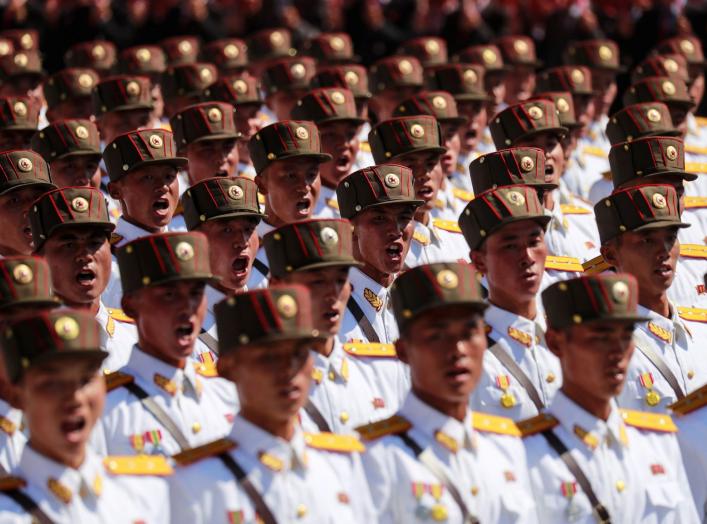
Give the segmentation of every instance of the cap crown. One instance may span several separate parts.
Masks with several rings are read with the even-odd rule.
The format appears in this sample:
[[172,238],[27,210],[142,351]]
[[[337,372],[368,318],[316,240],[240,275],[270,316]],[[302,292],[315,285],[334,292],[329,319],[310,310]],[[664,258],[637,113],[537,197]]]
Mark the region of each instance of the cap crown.
[[496,115],[489,124],[491,135],[497,149],[508,147],[520,140],[538,132],[549,131],[562,135],[566,132],[566,128],[561,127],[557,111],[553,102],[546,100],[534,100],[521,103],[508,107]]
[[399,50],[400,54],[413,56],[417,58],[423,67],[442,64],[448,62],[448,54],[447,45],[444,39],[437,37],[425,36],[405,41]]
[[104,149],[103,158],[109,176],[112,182],[118,180],[135,168],[140,167],[148,162],[162,161],[166,163],[173,163],[177,160],[184,160],[176,157],[176,149],[172,133],[163,129],[146,129],[126,133],[118,136]]
[[183,194],[182,199],[184,217],[188,230],[193,230],[206,221],[222,218],[242,216],[262,217],[258,201],[258,192],[256,183],[249,179],[242,177],[233,178],[219,177],[214,177],[202,181],[192,186]]
[[407,55],[397,55],[378,60],[369,68],[369,84],[374,94],[379,93],[387,89],[393,89],[407,87],[421,87],[423,83],[423,69],[418,59],[413,56]]
[[423,91],[404,101],[395,109],[394,116],[418,115],[429,115],[434,117],[440,122],[460,119],[456,101],[451,94],[445,91]]
[[504,61],[500,49],[494,44],[468,46],[457,54],[454,61],[471,64],[477,64],[483,66],[487,72],[504,71]]
[[689,81],[689,75],[687,61],[683,55],[677,54],[662,54],[660,55],[650,55],[633,69],[631,76],[631,82],[636,83],[646,78],[660,76],[674,78],[686,83]]
[[362,66],[354,64],[345,64],[320,68],[311,80],[311,87],[340,87],[350,89],[356,98],[368,98],[371,96],[368,85],[368,74],[366,69]]
[[222,102],[207,102],[189,106],[176,113],[170,120],[175,142],[180,149],[192,143],[206,139],[235,138],[239,136],[234,123],[235,108],[230,104]]
[[40,56],[36,50],[20,51],[10,55],[0,56],[0,81],[6,82],[12,77],[24,75],[40,76],[43,74],[41,60]]
[[266,29],[255,33],[249,36],[247,40],[247,45],[250,62],[260,62],[295,55],[296,51],[292,46],[292,38],[291,33],[288,29],[282,28],[276,28],[272,29]]
[[248,53],[245,41],[237,38],[226,38],[211,42],[202,47],[201,56],[204,61],[215,64],[221,72],[244,69],[248,63]]
[[561,126],[568,128],[575,128],[582,125],[577,121],[573,99],[571,93],[567,91],[548,91],[544,92],[537,92],[529,101],[540,99],[545,99],[553,102],[557,111],[558,119]]
[[252,77],[243,77],[233,75],[219,78],[216,82],[205,89],[204,94],[205,99],[229,103],[237,107],[240,105],[251,104],[262,105],[263,102],[257,80]]
[[321,33],[312,39],[306,42],[303,49],[304,53],[316,59],[318,63],[327,64],[354,61],[353,46],[351,38],[347,33],[339,32],[332,33]]
[[166,100],[171,100],[177,97],[184,96],[200,96],[203,91],[215,82],[218,78],[218,72],[216,68],[213,64],[196,62],[172,66],[167,69],[163,75],[161,83],[163,95]]
[[146,109],[151,110],[153,107],[150,82],[149,78],[142,76],[129,76],[125,75],[108,78],[97,84],[92,95],[94,110],[97,116],[107,112],[137,109]]
[[0,129],[11,131],[32,131],[37,129],[39,117],[39,108],[28,97],[22,96],[8,96],[0,98]]
[[261,78],[262,87],[266,93],[271,94],[281,91],[291,91],[299,89],[308,89],[312,78],[316,71],[315,61],[310,57],[291,57],[274,62],[263,71]]
[[196,62],[200,51],[200,43],[198,38],[194,36],[176,36],[162,40],[160,44],[166,56],[168,65],[177,65],[190,64]]
[[98,129],[94,123],[89,120],[81,119],[72,119],[55,122],[35,133],[32,139],[32,149],[41,155],[48,162],[70,155],[93,155],[100,158],[100,141]]
[[525,65],[534,67],[540,65],[537,59],[536,48],[532,39],[523,35],[509,35],[497,39],[493,42],[501,51],[505,62],[512,65]]
[[375,162],[379,164],[389,161],[401,155],[418,151],[431,150],[441,153],[445,151],[441,144],[441,129],[435,118],[428,115],[420,115],[416,116],[393,118],[382,122],[373,128],[369,134],[369,142]]
[[11,307],[27,305],[44,305],[48,307],[59,306],[59,301],[51,294],[51,277],[49,267],[45,259],[33,256],[16,256],[0,259],[0,310]]
[[293,118],[300,120],[310,120],[318,124],[334,121],[347,120],[359,121],[354,98],[353,93],[347,89],[335,88],[322,88],[312,90],[299,100],[291,113]]
[[67,68],[60,71],[49,77],[43,84],[43,90],[49,109],[67,101],[87,97],[91,97],[93,91],[101,79],[94,70],[86,68]]
[[704,58],[703,49],[700,40],[694,36],[690,35],[685,35],[664,40],[656,46],[657,53],[674,53],[683,55],[687,60],[689,65],[704,65]]
[[120,55],[120,68],[125,74],[152,75],[161,74],[167,69],[167,59],[163,49],[157,46],[149,45],[139,46],[131,47],[122,51]]
[[261,173],[272,162],[298,156],[318,156],[323,157],[319,133],[315,124],[311,121],[289,120],[287,121],[280,121],[263,128],[251,138],[248,145],[252,161],[257,173]]
[[564,54],[564,62],[568,64],[583,65],[591,68],[618,71],[620,67],[620,54],[618,46],[615,41],[604,39],[597,39],[595,40],[584,40],[571,43],[566,50]]
[[625,105],[630,105],[645,102],[662,102],[668,105],[677,104],[690,107],[695,106],[690,96],[685,83],[677,78],[663,77],[648,77],[637,82],[632,85],[625,91],[623,100]]
[[65,64],[69,67],[77,67],[90,68],[99,71],[110,71],[116,63],[117,53],[116,46],[111,42],[104,40],[95,40],[89,42],[79,43],[69,48],[64,57]]
[[626,107],[611,116],[606,127],[606,134],[612,145],[630,141],[647,136],[657,136],[676,135],[678,131],[674,128],[668,108],[665,104],[658,102],[647,102]]
[[614,187],[618,187],[631,180],[636,178],[683,172],[685,167],[684,144],[681,139],[669,137],[644,137],[628,142],[620,143],[612,146],[609,155],[609,159]]
[[537,83],[536,90],[540,92],[545,91],[567,91],[574,95],[585,95],[589,96],[594,94],[592,87],[592,77],[590,69],[584,66],[573,65],[571,66],[562,66],[548,69],[540,73],[537,77]]
[[18,150],[16,151],[10,151],[0,152],[0,172],[3,176],[0,179],[0,195],[23,186],[39,184],[49,189],[54,187],[49,174],[49,168],[47,164],[41,156],[33,151],[25,150]]
[[498,187],[514,185],[545,186],[545,154],[542,149],[531,147],[520,147],[500,150],[481,156],[470,163],[469,170],[474,191],[476,195]]
[[466,63],[459,63],[436,66],[427,69],[425,75],[425,83],[427,88],[433,90],[442,90],[451,93],[456,100],[472,100],[485,101],[489,99],[484,84],[484,71],[483,66]]

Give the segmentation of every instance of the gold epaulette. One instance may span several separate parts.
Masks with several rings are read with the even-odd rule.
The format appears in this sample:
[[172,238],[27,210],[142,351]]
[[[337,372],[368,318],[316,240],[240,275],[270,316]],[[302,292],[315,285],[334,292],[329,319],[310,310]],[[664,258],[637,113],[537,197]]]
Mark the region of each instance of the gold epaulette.
[[559,421],[553,416],[547,413],[541,413],[536,416],[531,418],[516,422],[516,426],[520,432],[522,437],[525,438],[553,428],[559,424]]
[[685,144],[684,147],[684,151],[690,153],[703,155],[707,155],[707,147],[695,146],[697,145],[689,144]]
[[392,416],[392,417],[355,428],[363,441],[370,441],[375,440],[387,435],[392,435],[402,433],[410,429],[412,425],[409,421],[402,417],[397,415]]
[[344,435],[325,432],[320,433],[305,433],[304,439],[306,444],[310,447],[317,449],[336,452],[349,453],[358,452],[360,453],[365,451],[365,447],[359,439],[352,435]]
[[26,481],[20,477],[12,476],[7,475],[0,477],[0,492],[4,492],[22,488],[26,487]]
[[109,242],[111,246],[115,246],[116,245],[125,238],[121,235],[117,233],[113,232],[114,233],[111,233]]
[[326,205],[333,209],[337,210],[341,209],[340,208],[337,200],[333,198],[326,200]]
[[173,212],[173,217],[175,217],[183,214],[184,210],[184,208],[181,202],[182,201],[180,201],[175,209],[174,214]]
[[213,457],[229,451],[237,446],[236,443],[226,438],[224,438],[196,447],[183,451],[172,456],[173,460],[180,466],[187,466],[207,458]]
[[607,153],[601,147],[595,146],[585,146],[582,151],[585,155],[586,154],[602,158],[608,158]]
[[117,321],[121,322],[134,324],[135,322],[133,318],[124,313],[123,309],[111,308],[107,308],[108,313],[110,317]]
[[626,424],[641,429],[662,432],[677,432],[677,428],[669,415],[658,413],[644,412],[624,409],[620,409],[621,416]]
[[430,241],[429,237],[428,237],[423,233],[417,230],[413,232],[413,236],[412,238],[417,242],[424,246],[425,246],[429,245]]
[[218,377],[218,372],[216,366],[214,362],[194,362],[194,368],[197,374],[209,378]]
[[397,355],[393,344],[377,343],[370,342],[366,343],[350,342],[344,344],[343,348],[346,353],[354,356],[365,357],[396,357]]
[[686,209],[703,208],[707,207],[707,197],[689,196],[684,196],[684,204]]
[[453,195],[457,198],[466,202],[469,202],[473,200],[475,195],[472,192],[468,191],[458,188],[453,188],[452,191]]
[[707,405],[707,383],[700,388],[692,392],[683,398],[667,407],[679,416],[687,415]]
[[690,321],[707,323],[707,309],[702,308],[686,307],[680,306],[676,309],[678,310],[678,315],[684,320]]
[[260,193],[258,195],[258,201],[259,205],[265,205],[266,201],[265,195],[264,195]]
[[362,151],[369,153],[371,152],[371,150],[370,143],[367,141],[361,141],[359,145],[359,149]]
[[457,222],[451,220],[435,219],[432,221],[434,227],[447,231],[455,233],[461,233],[461,229]]
[[577,272],[583,272],[584,270],[583,266],[579,259],[574,257],[558,256],[547,256],[545,264],[545,269],[551,269],[560,271]]
[[172,474],[173,470],[165,457],[160,455],[134,455],[132,456],[108,456],[103,459],[103,464],[107,472],[113,475],[139,475],[162,476],[168,476]]
[[[690,173],[695,174],[707,173],[707,163],[697,162],[687,162],[685,165],[685,171]],[[687,145],[686,148],[687,151]]]
[[109,392],[123,386],[134,382],[134,378],[132,375],[118,371],[115,371],[104,376],[106,384],[106,388],[107,392]]
[[172,128],[170,122],[168,121],[162,121],[160,124],[160,128],[166,131],[172,132]]
[[613,267],[610,263],[606,261],[602,255],[596,257],[583,263],[582,266],[585,274],[589,275],[593,275],[598,274],[611,269]]
[[602,178],[605,180],[610,181],[613,179],[613,175],[611,171],[605,171],[601,173]]
[[563,214],[572,215],[583,215],[592,214],[592,211],[588,209],[583,207],[566,204],[560,204],[560,208]]
[[514,436],[519,437],[521,434],[518,428],[512,419],[505,417],[497,416],[484,413],[472,412],[472,424],[473,428],[479,431]]
[[693,244],[681,244],[679,253],[682,257],[707,259],[707,246],[703,245]]
[[696,123],[701,127],[703,126],[707,126],[707,117],[700,116],[696,116],[695,119]]

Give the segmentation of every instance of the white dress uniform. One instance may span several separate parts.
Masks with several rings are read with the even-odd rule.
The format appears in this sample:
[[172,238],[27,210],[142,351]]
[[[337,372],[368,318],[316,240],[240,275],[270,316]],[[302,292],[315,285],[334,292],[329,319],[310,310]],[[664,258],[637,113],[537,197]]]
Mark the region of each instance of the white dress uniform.
[[247,288],[250,290],[262,289],[268,287],[269,268],[269,264],[265,250],[262,246],[262,237],[275,229],[275,227],[261,220],[256,227],[256,232],[258,236],[261,247],[258,249],[249,278],[247,282]]
[[335,189],[326,186],[322,184],[318,200],[313,213],[313,218],[320,219],[336,219],[341,218],[339,208],[336,191]]
[[22,412],[9,404],[4,400],[0,398],[0,431],[0,462],[1,474],[7,473],[18,465],[22,451],[25,446],[27,439],[21,430],[22,420]]
[[[234,384],[205,371],[205,365],[188,360],[183,370],[176,368],[145,353],[136,345],[133,349],[128,364],[120,372],[134,376],[134,381],[166,412],[188,441],[191,446],[197,446],[224,436],[230,429],[233,418],[239,407]],[[124,387],[117,387],[108,393],[103,415],[97,424],[92,436],[92,443],[95,450],[105,455],[159,454],[169,456],[182,451],[173,436],[146,408],[137,397]]]
[[[364,455],[364,466],[380,524],[395,523],[420,523],[434,521],[462,523],[462,512],[443,482],[424,465],[396,433],[405,431],[422,448],[431,452],[461,496],[468,511],[483,523],[535,523],[534,504],[530,494],[524,450],[516,426],[508,419],[468,411],[463,422],[439,412],[410,393],[399,411],[399,416],[380,423],[361,428],[362,437],[368,441],[384,435],[381,439],[367,442],[368,449]],[[386,422],[393,430],[378,431],[378,427]]]
[[602,178],[602,174],[610,170],[610,166],[608,158],[611,145],[605,134],[606,123],[608,122],[608,117],[604,115],[599,120],[592,123],[586,135],[579,139],[576,151],[581,158],[584,169],[576,183],[576,187],[572,184],[568,184],[572,192],[584,198],[588,198],[590,190],[594,183]]
[[473,151],[468,153],[464,153],[460,152],[458,159],[457,167],[455,171],[449,179],[452,185],[456,188],[464,191],[473,194],[473,188],[468,165],[482,154],[478,151]]
[[[695,226],[681,229],[678,234],[680,242],[680,252],[673,282],[667,292],[668,296],[673,302],[690,307],[707,307],[707,294],[704,288],[704,275],[707,271],[707,242],[704,238],[700,241],[694,237],[700,234],[698,230],[688,233]],[[680,220],[685,221],[691,217],[685,217],[693,213],[683,213]],[[695,242],[686,242],[682,240],[687,237]]]
[[215,314],[214,309],[216,304],[226,298],[225,294],[219,290],[211,286],[207,285],[205,289],[205,292],[207,300],[207,311],[202,324],[202,330],[209,332],[215,325]]
[[[31,498],[51,521],[57,524],[122,524],[132,524],[140,522],[147,524],[170,523],[168,484],[163,478],[145,475],[145,471],[133,475],[113,474],[110,463],[87,448],[83,465],[77,470],[58,463],[38,453],[28,445],[24,448],[19,465],[12,471],[12,475],[24,479],[27,485],[19,490]],[[0,492],[0,522],[7,524],[29,524],[35,522],[31,515],[5,494]]]
[[[544,405],[547,406],[562,384],[560,362],[547,348],[542,328],[537,322],[509,312],[491,304],[485,313],[486,324],[492,329],[487,335],[495,341],[499,349],[509,354],[532,383]],[[538,410],[525,389],[491,351],[486,350],[483,361],[483,371],[480,381],[471,397],[471,409],[507,417],[515,420],[519,420],[537,415]]]
[[352,172],[371,166],[376,164],[373,158],[368,140],[368,135],[371,129],[370,122],[365,122],[360,128],[357,137],[359,141],[359,150],[355,158],[353,167],[352,168]]
[[[283,523],[341,524],[346,523],[373,522],[372,505],[358,454],[352,451],[355,447],[362,450],[361,444],[355,438],[323,434],[324,438],[318,435],[306,434],[298,427],[289,442],[274,436],[237,415],[227,441],[222,439],[220,450],[202,453],[203,460],[179,468],[170,479],[170,494],[172,523],[209,524],[216,522],[257,522],[254,505],[232,473],[215,454],[226,451],[243,470],[278,522]],[[328,438],[335,445],[345,443],[340,453],[332,453],[319,444]],[[228,440],[235,444],[228,447]],[[198,457],[201,450],[195,450]]]
[[469,247],[465,240],[460,228],[456,221],[439,218],[430,218],[430,222],[427,226],[418,221],[414,221],[415,229],[411,245],[405,260],[405,266],[410,269],[421,265],[442,262],[470,262]]
[[138,334],[133,320],[127,317],[121,309],[106,308],[101,300],[96,319],[103,329],[105,337],[105,349],[109,354],[103,362],[102,367],[105,372],[110,372],[121,368],[127,364],[132,349],[138,340]]
[[[587,478],[598,499],[607,510],[613,523],[666,523],[695,524],[699,522],[688,484],[675,433],[676,429],[669,416],[620,411],[613,402],[611,413],[607,421],[597,419],[559,391],[546,411],[560,422],[551,429],[570,451],[571,455]],[[598,518],[593,514],[589,500],[563,461],[547,442],[543,435],[530,433],[524,440],[532,489],[538,510],[538,520],[544,524],[565,524],[569,522],[596,524]],[[525,435],[525,422],[519,424]]]

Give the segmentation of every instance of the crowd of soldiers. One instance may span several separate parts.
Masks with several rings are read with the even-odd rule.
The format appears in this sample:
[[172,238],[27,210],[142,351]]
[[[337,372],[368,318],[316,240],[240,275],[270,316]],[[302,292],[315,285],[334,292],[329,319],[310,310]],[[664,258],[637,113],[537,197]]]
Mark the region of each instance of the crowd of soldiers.
[[27,29],[0,32],[0,523],[234,523],[337,522],[563,523],[568,522],[696,524],[707,518],[707,121],[693,114],[704,93],[706,63],[699,40],[689,34],[664,40],[631,70],[622,109],[610,115],[622,66],[618,45],[607,38],[570,42],[563,53],[565,65],[543,69],[531,37],[510,34],[449,56],[444,38],[414,37],[393,54],[363,67],[347,33],[320,33],[295,50],[289,29],[274,28],[205,43],[190,35],[123,49],[105,40],[78,43],[65,54],[65,68],[49,75],[43,71],[37,33]]

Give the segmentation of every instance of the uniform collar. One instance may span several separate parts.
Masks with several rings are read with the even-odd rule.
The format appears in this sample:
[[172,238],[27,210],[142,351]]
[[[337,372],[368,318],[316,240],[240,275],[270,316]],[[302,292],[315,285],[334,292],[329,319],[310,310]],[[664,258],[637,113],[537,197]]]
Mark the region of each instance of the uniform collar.
[[318,352],[312,351],[314,361],[313,380],[318,384],[325,380],[335,381],[336,380],[348,382],[350,365],[342,344],[336,336],[334,339],[334,346],[330,354],[326,356]]
[[495,331],[504,338],[511,338],[520,344],[529,347],[536,345],[541,341],[544,335],[542,328],[537,322],[515,314],[491,304],[485,313],[485,318],[486,322]]
[[639,328],[648,332],[651,336],[656,337],[668,343],[672,343],[673,340],[678,337],[691,337],[690,333],[683,322],[677,314],[677,309],[671,302],[670,307],[670,317],[667,318],[662,315],[639,304],[638,307],[638,315],[649,318],[649,321],[638,325]]
[[[121,246],[126,243],[139,238],[153,234],[143,228],[125,220],[123,216],[121,216],[116,223],[114,234],[119,235],[121,239],[118,245]],[[163,233],[167,228],[163,228]]]
[[263,220],[261,220],[256,227],[256,232],[259,238],[261,239],[268,233],[276,229],[275,227],[267,223]]
[[[374,311],[379,314],[387,306],[388,294],[389,288],[383,286],[371,278],[358,268],[350,268],[349,277],[352,287],[352,292],[362,298],[364,306],[369,306]],[[369,308],[364,307],[364,311]]]
[[146,382],[154,385],[167,396],[173,396],[180,392],[198,397],[201,393],[202,385],[197,375],[192,361],[188,358],[185,363],[184,369],[177,368],[158,359],[146,353],[136,344],[130,354],[127,366],[132,372]]
[[209,313],[213,314],[215,305],[226,297],[224,293],[217,289],[209,285],[207,285],[205,289],[205,293],[207,300],[207,308]]
[[[12,429],[12,432],[20,430],[22,422],[23,415],[21,410],[15,408],[8,403],[4,400],[0,398],[0,418],[3,418],[10,422],[15,428],[6,428],[8,429]],[[7,429],[2,429],[5,430],[7,433]]]
[[687,134],[699,139],[700,133],[699,126],[695,117],[692,113],[688,112],[686,118],[687,130]]

